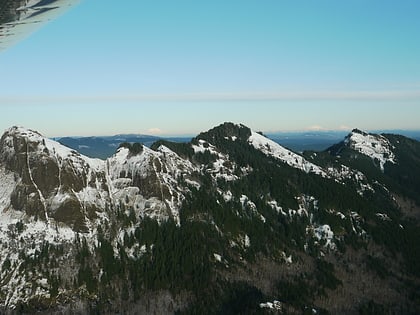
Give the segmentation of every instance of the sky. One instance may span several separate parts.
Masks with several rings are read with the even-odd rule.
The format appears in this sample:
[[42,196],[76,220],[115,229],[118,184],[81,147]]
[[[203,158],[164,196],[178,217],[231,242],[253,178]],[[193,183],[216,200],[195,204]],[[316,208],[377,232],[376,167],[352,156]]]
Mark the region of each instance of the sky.
[[0,52],[0,131],[16,124],[37,130],[47,136],[84,135],[107,135],[125,133],[141,133],[163,135],[193,135],[227,121],[242,123],[254,129],[267,132],[301,130],[348,130],[356,127],[364,130],[393,129],[420,129],[420,2],[416,0],[394,1],[384,0],[320,1],[290,0],[214,0],[210,1],[182,0],[124,0],[121,5],[109,0],[81,0],[79,4],[11,47]]

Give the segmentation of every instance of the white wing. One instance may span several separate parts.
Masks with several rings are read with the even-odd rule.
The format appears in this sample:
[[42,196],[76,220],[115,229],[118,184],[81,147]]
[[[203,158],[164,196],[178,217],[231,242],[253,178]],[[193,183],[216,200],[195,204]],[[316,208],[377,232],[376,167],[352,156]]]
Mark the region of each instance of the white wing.
[[80,1],[78,0],[0,0],[0,51],[9,47],[49,21],[53,19]]

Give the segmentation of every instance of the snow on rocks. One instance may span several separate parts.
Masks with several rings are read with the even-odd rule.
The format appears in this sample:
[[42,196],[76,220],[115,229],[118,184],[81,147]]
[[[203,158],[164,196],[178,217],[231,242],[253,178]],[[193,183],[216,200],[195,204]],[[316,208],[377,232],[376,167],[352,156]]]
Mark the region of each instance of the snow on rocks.
[[199,139],[198,141],[198,145],[193,144],[192,147],[194,151],[194,153],[203,153],[207,151],[208,151],[212,154],[219,155],[219,153],[216,147],[206,141],[202,139]]
[[109,175],[109,184],[113,198],[116,200],[126,199],[129,206],[133,206],[136,211],[141,217],[148,216],[161,221],[171,217],[179,224],[179,210],[185,197],[183,196],[189,189],[179,185],[179,178],[185,178],[187,184],[199,188],[200,184],[188,177],[199,170],[188,160],[183,159],[174,152],[165,146],[161,145],[155,151],[143,146],[142,151],[138,154],[132,154],[128,148],[123,147],[118,150],[115,155],[107,160],[107,171]]
[[379,166],[382,171],[384,171],[384,165],[388,162],[396,164],[396,158],[392,150],[394,148],[389,141],[384,136],[380,135],[373,135],[356,129],[346,137],[345,142],[347,144],[353,149],[369,157],[373,160],[377,160],[379,162]]
[[345,220],[346,218],[346,216],[341,212],[336,212],[335,214],[341,218],[339,219]]
[[253,202],[245,195],[241,195],[241,196],[239,199],[240,202],[243,210],[249,210],[264,223],[266,223],[266,219],[262,214],[258,212],[257,208],[254,202]]
[[213,255],[216,261],[221,262],[222,262],[222,256],[218,254],[214,253]]
[[375,215],[380,219],[383,221],[391,221],[391,220],[387,214],[383,213],[376,213]]
[[347,182],[351,180],[357,183],[359,187],[358,187],[357,191],[359,195],[363,196],[365,192],[369,191],[374,192],[374,190],[370,184],[369,185],[368,179],[365,174],[360,171],[352,169],[345,165],[340,165],[333,167],[331,166],[326,169],[327,174],[331,177],[334,178],[337,183],[345,184]]
[[245,209],[248,208],[252,210],[252,211],[256,211],[257,208],[256,207],[255,203],[250,200],[246,195],[241,195],[240,199],[240,203],[241,203],[243,208]]
[[246,248],[249,248],[251,245],[250,239],[248,235],[246,233],[244,237],[243,243]]
[[273,201],[269,201],[268,204],[272,209],[276,211],[276,212],[285,216],[287,216],[286,212],[284,212],[282,207],[278,205],[277,201],[275,200],[271,200]]
[[284,251],[282,252],[281,253],[281,257],[286,264],[292,264],[293,262],[292,255],[287,256],[287,255]]
[[[36,221],[28,217],[22,212],[11,209],[6,212],[0,213],[0,256],[0,266],[7,266],[0,271],[0,278],[2,282],[2,292],[6,294],[1,305],[9,308],[13,310],[20,301],[27,301],[30,296],[44,297],[49,298],[49,287],[50,285],[44,275],[38,270],[23,272],[21,268],[25,261],[22,256],[30,259],[34,259],[38,256],[47,243],[50,249],[52,245],[63,247],[70,243],[73,244],[76,233],[71,228],[58,224],[52,225],[40,220]],[[36,290],[32,291],[33,287],[33,283],[36,283]],[[68,259],[65,254],[61,259]]]
[[280,311],[282,310],[282,303],[279,301],[275,300],[272,302],[260,303],[260,305],[259,305],[261,309],[268,309]]
[[28,143],[33,144],[33,152],[31,149],[31,153],[40,155],[41,156],[47,154],[52,155],[61,165],[64,160],[70,161],[73,168],[81,172],[88,167],[98,170],[102,169],[104,166],[104,161],[99,159],[95,159],[84,156],[73,150],[57,142],[42,136],[42,135],[35,131],[21,127],[12,127],[5,131],[5,143],[9,144],[9,153],[14,154],[13,138],[25,139]]
[[232,200],[233,199],[233,195],[231,191],[229,190],[225,192],[221,191],[220,192],[222,195],[225,202],[228,202]]
[[[222,178],[226,181],[234,181],[240,178],[234,174],[238,166],[233,162],[229,160],[229,155],[221,153],[216,147],[203,139],[198,139],[198,145],[194,144],[192,146],[194,153],[203,153],[207,152],[218,158],[215,161],[209,165],[205,166],[206,167],[205,171],[210,174],[216,179]],[[241,173],[245,175],[248,173],[248,169],[240,169]]]
[[314,235],[320,242],[321,240],[325,242],[324,246],[328,248],[335,249],[334,236],[334,234],[329,225],[325,224],[326,225],[319,226],[314,229]]

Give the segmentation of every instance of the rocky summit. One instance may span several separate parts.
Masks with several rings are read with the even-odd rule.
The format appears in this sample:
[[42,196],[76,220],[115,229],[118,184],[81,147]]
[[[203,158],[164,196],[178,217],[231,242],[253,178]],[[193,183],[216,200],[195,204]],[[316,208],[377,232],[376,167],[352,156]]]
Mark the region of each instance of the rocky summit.
[[322,152],[295,153],[243,125],[225,123],[197,136],[186,144],[159,140],[149,148],[139,143],[123,143],[112,157],[105,160],[92,159],[28,129],[13,127],[5,131],[0,142],[0,313],[9,314],[255,314],[418,314],[420,310],[420,247],[420,143],[402,136],[389,134],[375,135],[355,129],[341,142]]

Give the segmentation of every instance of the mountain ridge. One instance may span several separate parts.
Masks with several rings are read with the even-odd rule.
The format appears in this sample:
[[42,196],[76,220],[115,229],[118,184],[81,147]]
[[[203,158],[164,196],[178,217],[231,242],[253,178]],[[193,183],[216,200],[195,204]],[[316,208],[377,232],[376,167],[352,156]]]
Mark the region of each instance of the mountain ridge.
[[[98,311],[135,313],[144,297],[151,296],[148,312],[171,313],[222,312],[264,312],[280,305],[285,312],[303,313],[308,306],[322,312],[353,313],[365,308],[416,311],[416,304],[393,287],[418,297],[415,293],[419,280],[418,252],[415,241],[419,235],[415,208],[419,186],[410,186],[419,170],[419,143],[401,136],[365,134],[355,130],[333,150],[296,154],[243,125],[226,123],[200,134],[187,143],[177,143],[160,140],[150,147],[123,145],[107,161],[90,159],[33,131],[11,127],[0,139],[0,212],[1,255],[0,298],[4,310],[13,313],[65,309],[72,314],[78,304],[85,312],[93,307]],[[364,277],[387,288],[387,293],[381,298],[374,287],[366,286],[364,295],[360,295]],[[346,268],[346,261],[363,264],[360,270]],[[299,301],[291,294],[297,290],[302,297]],[[386,144],[387,152],[372,143]],[[407,165],[414,173],[406,177]],[[269,275],[269,268],[276,272],[276,276]],[[107,305],[106,300],[112,300],[114,306]],[[258,270],[265,270],[261,279]],[[208,298],[208,305],[200,296]],[[62,302],[71,299],[77,303]]]
[[[149,147],[155,142],[159,140],[163,140],[175,142],[188,142],[194,137],[190,136],[155,136],[144,134],[121,134],[112,136],[85,136],[73,137],[69,136],[61,137],[53,137],[51,139],[59,142],[83,154],[93,158],[98,158],[105,159],[113,155],[115,151],[121,143],[126,142],[132,143],[139,142],[144,144]],[[281,132],[277,133],[273,132],[266,133],[266,136],[284,147],[290,149],[295,152],[301,153],[305,151],[313,150],[318,151],[323,151],[342,140],[350,132],[338,131],[302,131],[300,132]],[[400,134],[418,141],[420,140],[420,132],[399,130],[385,130],[383,131],[371,131],[371,133],[378,134]]]

